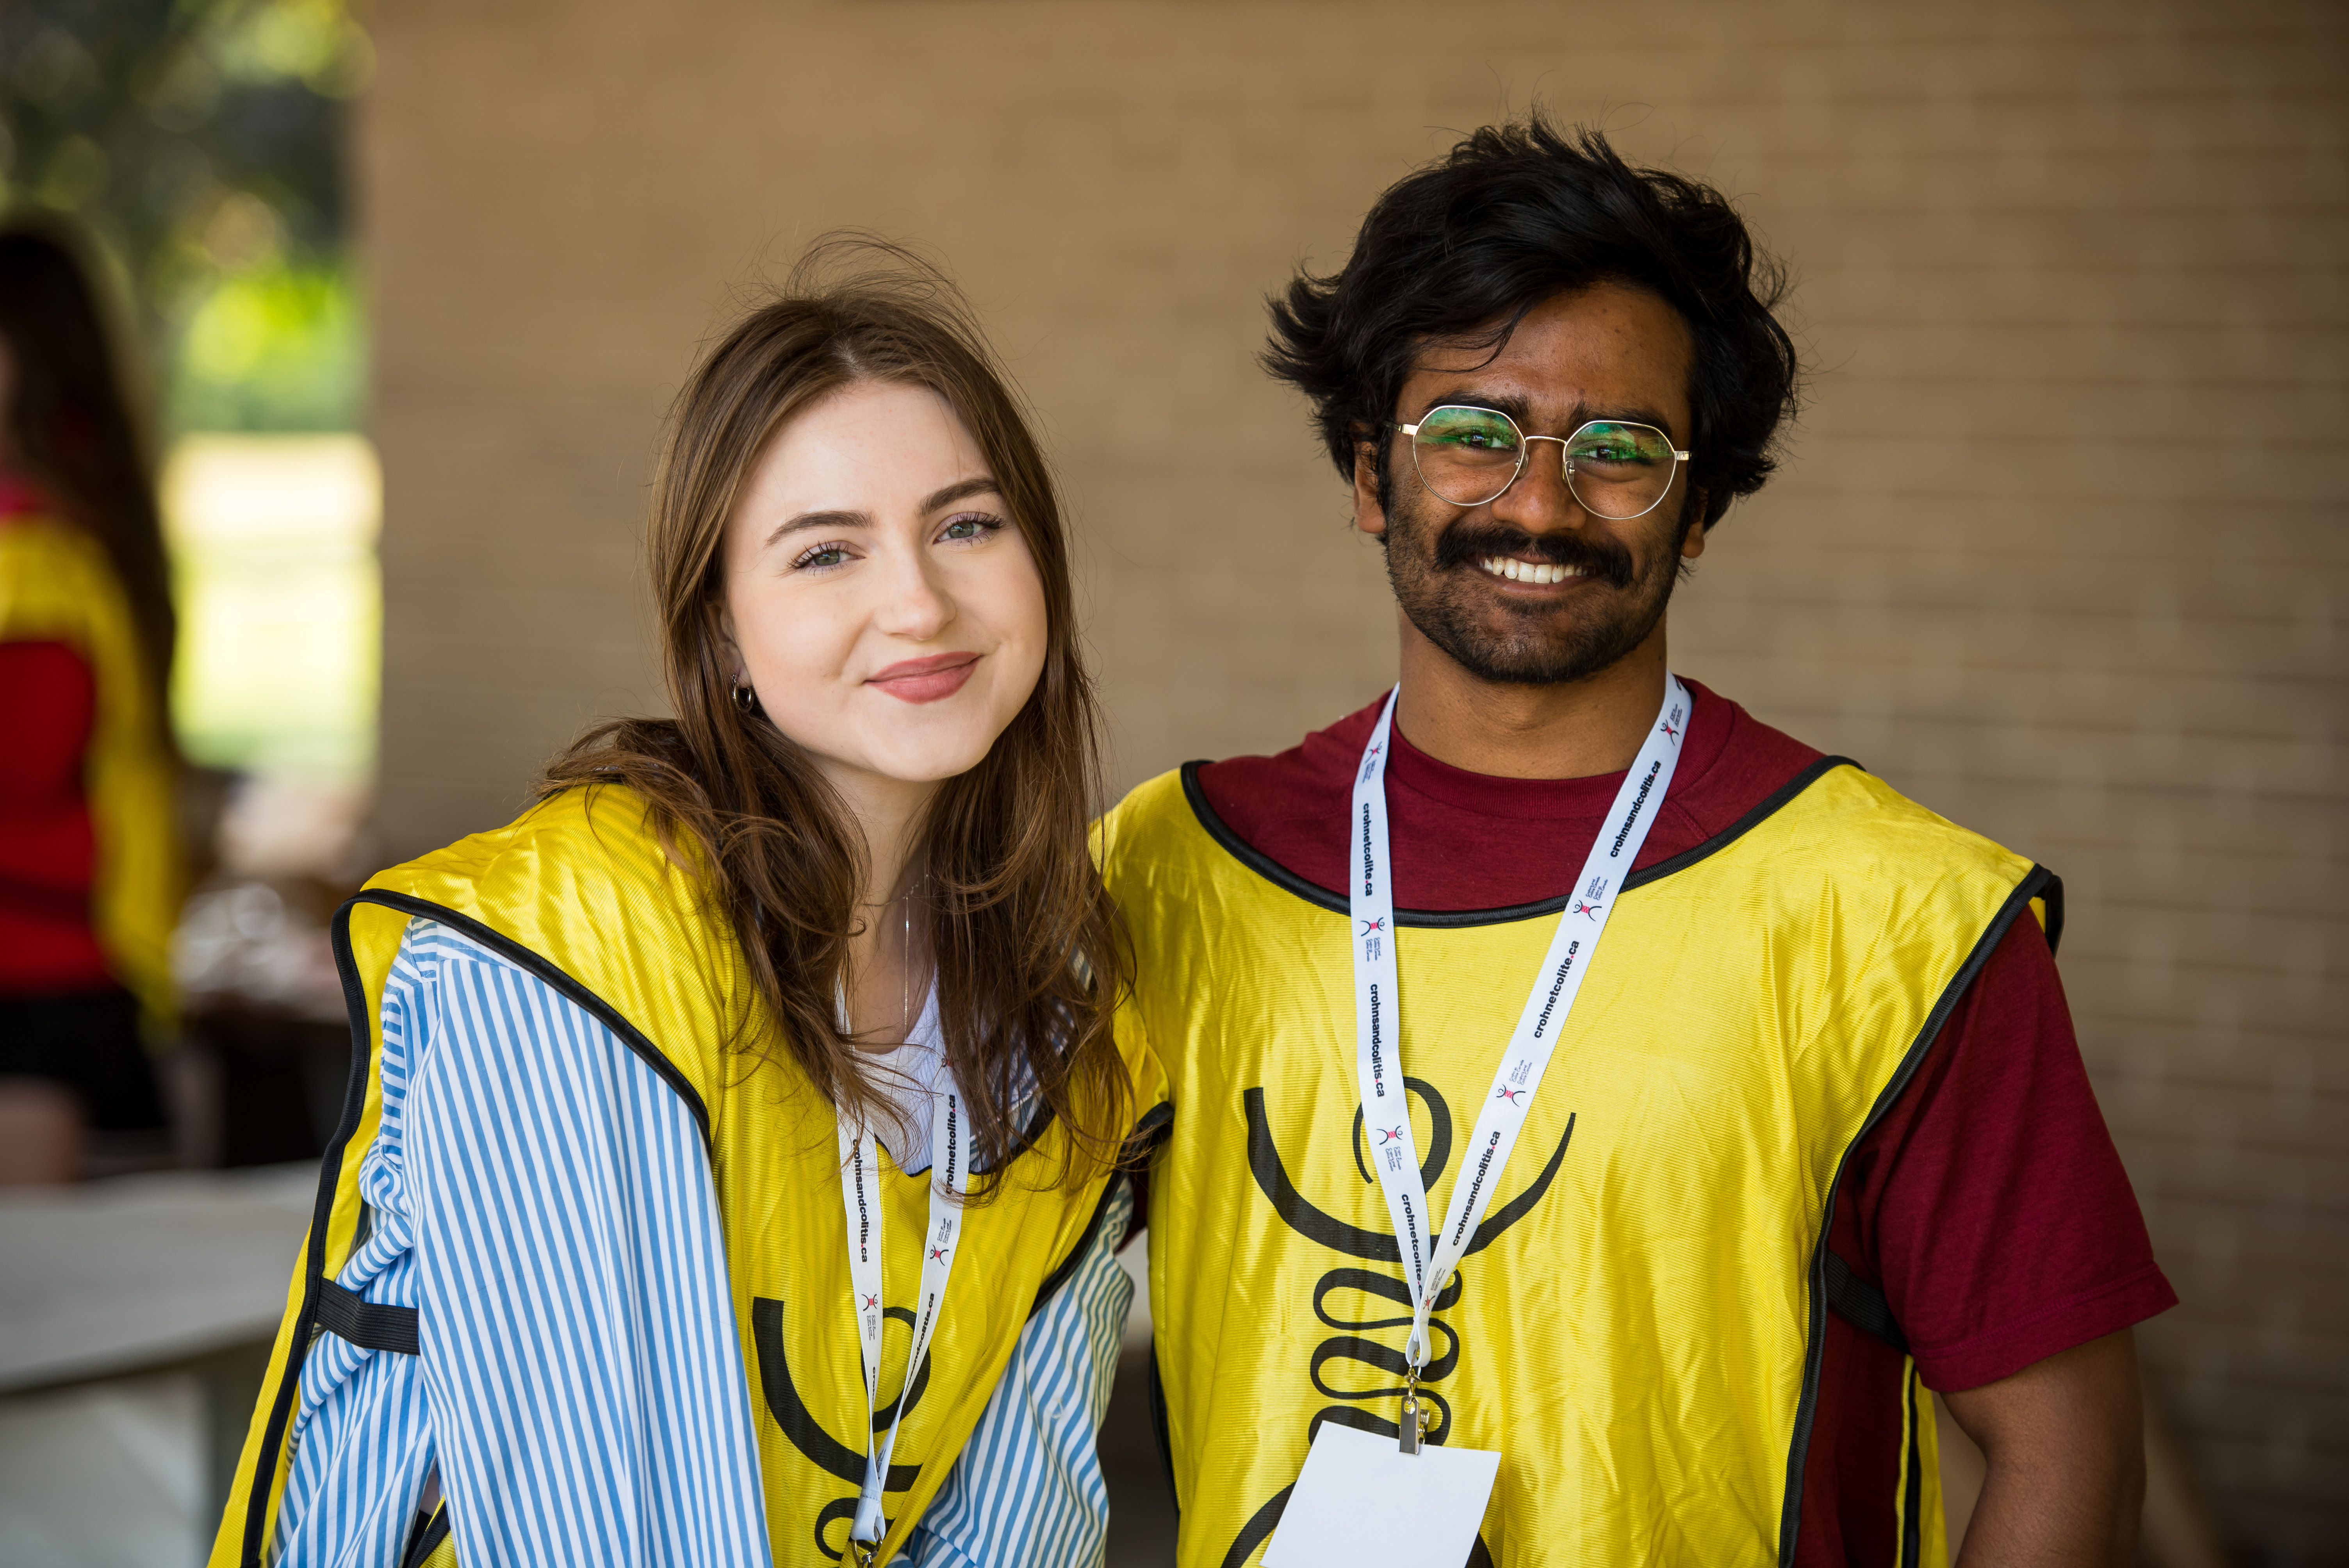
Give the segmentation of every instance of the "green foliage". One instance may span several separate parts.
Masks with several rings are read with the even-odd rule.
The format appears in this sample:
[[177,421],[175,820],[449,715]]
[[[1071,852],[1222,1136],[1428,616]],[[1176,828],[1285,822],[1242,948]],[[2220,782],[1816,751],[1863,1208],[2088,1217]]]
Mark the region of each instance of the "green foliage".
[[72,214],[94,234],[134,303],[150,363],[162,366],[171,429],[313,429],[350,428],[361,416],[365,341],[347,258],[344,152],[347,99],[367,83],[373,50],[345,0],[7,0],[0,5],[0,207],[36,207]]
[[191,314],[181,337],[168,393],[176,425],[188,430],[335,430],[357,426],[364,334],[347,270],[337,267],[293,268],[277,262],[223,278]]

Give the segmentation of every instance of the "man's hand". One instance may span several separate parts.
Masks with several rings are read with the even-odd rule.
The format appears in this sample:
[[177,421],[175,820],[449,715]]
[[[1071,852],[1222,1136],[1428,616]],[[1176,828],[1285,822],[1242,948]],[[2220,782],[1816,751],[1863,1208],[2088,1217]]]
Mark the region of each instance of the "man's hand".
[[2096,1564],[2125,1568],[2133,1562],[2145,1485],[2142,1402],[2132,1334],[2126,1329],[2049,1357],[1996,1383],[1940,1396],[1956,1422],[1982,1449],[1988,1469],[1958,1562],[1959,1568],[2030,1568]]

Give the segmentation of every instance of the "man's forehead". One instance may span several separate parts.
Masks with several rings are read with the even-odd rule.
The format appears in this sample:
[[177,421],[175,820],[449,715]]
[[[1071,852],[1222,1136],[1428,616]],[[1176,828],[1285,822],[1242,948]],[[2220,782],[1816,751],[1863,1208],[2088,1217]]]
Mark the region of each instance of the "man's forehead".
[[1692,339],[1677,309],[1649,292],[1605,283],[1552,296],[1531,309],[1498,344],[1495,335],[1509,325],[1506,317],[1458,336],[1425,338],[1419,346],[1401,400],[1422,410],[1453,400],[1495,407],[1521,418],[1585,409],[1614,418],[1636,418],[1630,404],[1648,409],[1651,423],[1685,407]]
[[1482,368],[1530,367],[1562,359],[1609,370],[1650,368],[1667,377],[1684,369],[1693,344],[1688,325],[1674,305],[1650,292],[1611,283],[1551,295],[1514,320],[1505,315],[1457,334],[1425,335],[1415,346],[1412,374],[1472,373]]

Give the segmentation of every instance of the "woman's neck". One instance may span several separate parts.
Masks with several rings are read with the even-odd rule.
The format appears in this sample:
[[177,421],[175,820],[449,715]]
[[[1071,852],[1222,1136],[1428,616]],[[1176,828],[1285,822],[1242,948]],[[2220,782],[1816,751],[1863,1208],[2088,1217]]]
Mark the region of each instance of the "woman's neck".
[[916,842],[923,815],[939,785],[884,779],[863,773],[831,779],[864,838],[866,875],[854,913],[857,929],[850,939],[847,992],[850,1033],[858,1047],[878,1053],[905,1043],[929,986],[922,922],[914,918],[925,869],[918,861]]

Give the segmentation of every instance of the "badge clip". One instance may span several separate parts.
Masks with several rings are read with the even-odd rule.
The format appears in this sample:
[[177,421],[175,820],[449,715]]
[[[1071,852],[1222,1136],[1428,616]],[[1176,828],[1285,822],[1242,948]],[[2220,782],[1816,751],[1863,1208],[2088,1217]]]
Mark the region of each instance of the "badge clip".
[[1403,1455],[1419,1455],[1426,1424],[1424,1413],[1416,1398],[1417,1367],[1407,1367],[1399,1429],[1399,1449]]

